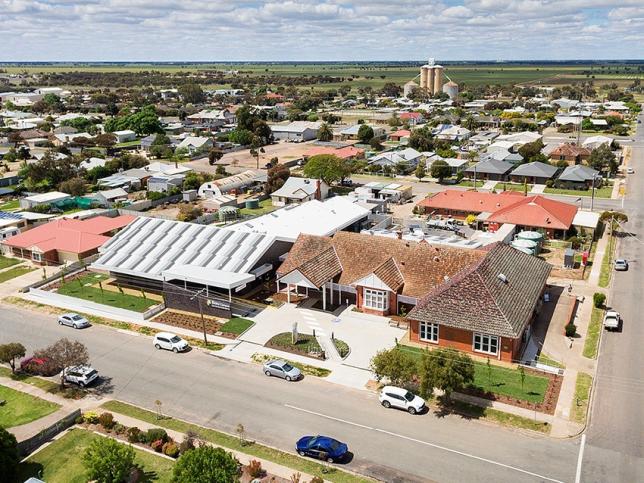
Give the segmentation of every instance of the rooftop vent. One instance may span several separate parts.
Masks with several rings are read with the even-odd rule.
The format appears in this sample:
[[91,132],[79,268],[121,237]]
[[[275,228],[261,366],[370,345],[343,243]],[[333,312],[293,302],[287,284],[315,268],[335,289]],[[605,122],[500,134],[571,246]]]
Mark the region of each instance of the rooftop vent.
[[509,283],[508,282],[507,276],[502,273],[499,273],[497,277],[499,280],[505,284]]

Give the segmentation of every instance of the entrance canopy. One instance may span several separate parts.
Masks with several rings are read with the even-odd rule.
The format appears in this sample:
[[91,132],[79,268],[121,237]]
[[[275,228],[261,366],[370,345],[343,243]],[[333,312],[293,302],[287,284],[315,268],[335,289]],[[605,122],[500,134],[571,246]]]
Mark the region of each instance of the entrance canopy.
[[168,281],[173,279],[226,289],[232,289],[253,281],[257,277],[248,273],[237,273],[217,269],[187,265],[180,265],[164,271],[162,273],[164,280]]

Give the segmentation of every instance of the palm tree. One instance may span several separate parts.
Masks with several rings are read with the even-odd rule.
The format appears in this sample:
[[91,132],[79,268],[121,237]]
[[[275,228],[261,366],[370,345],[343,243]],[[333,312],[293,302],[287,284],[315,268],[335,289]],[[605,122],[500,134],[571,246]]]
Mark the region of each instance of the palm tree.
[[317,132],[317,139],[321,141],[331,141],[333,137],[333,134],[331,129],[327,123],[325,121],[320,127]]

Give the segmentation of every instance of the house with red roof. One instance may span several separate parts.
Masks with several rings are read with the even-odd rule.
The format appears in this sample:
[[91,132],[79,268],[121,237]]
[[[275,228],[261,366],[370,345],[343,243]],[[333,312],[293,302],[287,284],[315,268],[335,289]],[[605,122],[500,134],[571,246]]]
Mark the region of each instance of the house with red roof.
[[342,159],[359,159],[364,158],[365,150],[351,146],[346,146],[338,148],[323,146],[314,146],[302,155],[307,158],[312,156],[324,154],[329,154],[337,156]]
[[425,120],[423,114],[419,112],[406,112],[399,114],[399,118],[402,122],[406,122],[412,126],[423,123]]
[[399,142],[404,138],[409,138],[411,134],[410,130],[401,129],[389,134],[389,138],[391,141],[395,141]]
[[445,190],[422,200],[417,206],[421,212],[430,215],[438,215],[464,219],[469,215],[477,215],[477,223],[479,227],[492,231],[496,231],[504,224],[515,224],[518,229],[544,231],[549,238],[561,238],[566,236],[567,232],[572,226],[578,210],[576,205],[554,200],[538,195],[525,196],[521,193],[512,191],[497,193],[470,191]]
[[124,215],[111,218],[104,216],[99,216],[83,220],[67,219],[58,219],[31,229],[2,241],[3,250],[17,257],[28,259],[39,265],[59,265],[67,262],[71,263],[76,262],[98,253],[98,248],[108,241],[110,237],[136,219],[135,216]]

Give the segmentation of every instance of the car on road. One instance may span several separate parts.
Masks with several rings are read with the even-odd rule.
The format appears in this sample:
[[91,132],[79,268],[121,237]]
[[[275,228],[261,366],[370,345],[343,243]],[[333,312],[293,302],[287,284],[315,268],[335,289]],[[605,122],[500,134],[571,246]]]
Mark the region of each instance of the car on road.
[[98,372],[90,366],[84,365],[80,365],[78,366],[73,366],[67,367],[64,371],[64,377],[65,381],[79,385],[81,387],[86,387],[98,378]]
[[608,330],[618,330],[620,325],[621,319],[620,314],[616,311],[612,310],[608,310],[605,315],[603,323],[604,328]]
[[288,381],[294,381],[298,380],[302,377],[302,373],[298,368],[293,366],[285,360],[272,360],[264,364],[263,369],[266,376],[274,376],[282,378]]
[[627,174],[634,174],[634,168],[630,167],[628,167],[627,170]]
[[86,318],[79,315],[75,313],[67,313],[59,316],[58,318],[58,322],[60,325],[64,325],[72,327],[75,329],[85,328],[90,326],[89,322]]
[[425,409],[426,404],[424,399],[416,395],[405,389],[393,386],[385,386],[381,391],[379,395],[379,399],[383,407],[388,408],[395,408],[402,409],[413,415],[420,413]]
[[628,261],[624,259],[616,259],[614,262],[614,269],[617,271],[627,271],[629,267]]
[[155,348],[159,350],[160,349],[170,350],[176,353],[185,351],[189,348],[189,344],[184,340],[175,334],[167,332],[160,332],[155,335],[153,343]]
[[307,456],[326,461],[330,463],[341,461],[348,454],[348,445],[330,437],[317,435],[318,436],[305,436],[299,439],[296,444],[296,450],[300,456]]

